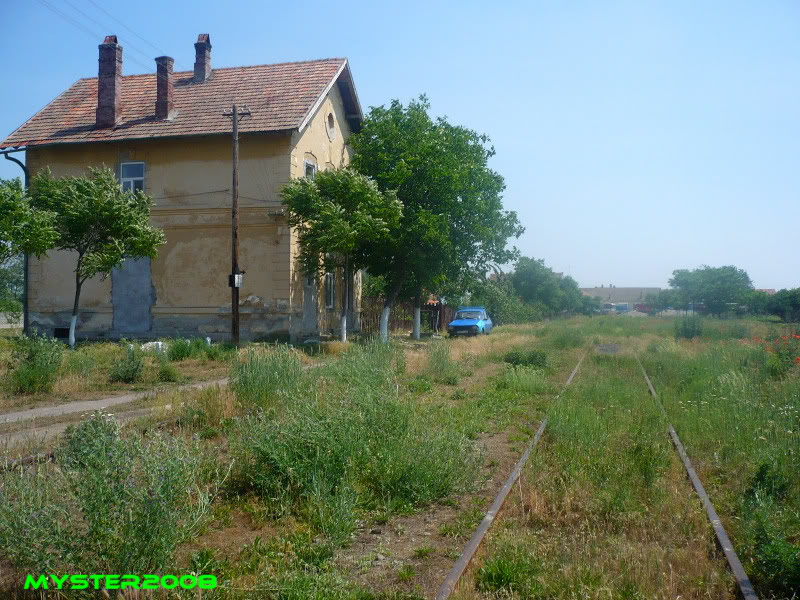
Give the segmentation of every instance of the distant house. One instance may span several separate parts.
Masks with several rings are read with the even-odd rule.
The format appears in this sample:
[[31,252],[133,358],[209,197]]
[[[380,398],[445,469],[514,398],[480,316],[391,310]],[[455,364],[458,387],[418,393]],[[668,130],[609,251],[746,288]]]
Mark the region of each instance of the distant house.
[[[106,280],[92,279],[84,287],[78,337],[229,336],[232,301],[227,277],[231,270],[231,119],[223,114],[235,103],[248,106],[252,114],[240,122],[241,268],[246,272],[241,293],[241,330],[243,339],[273,336],[306,337],[331,328],[342,301],[337,274],[307,278],[299,270],[297,236],[289,227],[278,197],[281,187],[293,177],[312,176],[319,169],[339,167],[349,163],[348,135],[360,128],[362,113],[347,59],[337,58],[301,62],[215,69],[211,67],[211,39],[202,33],[195,44],[194,71],[173,72],[173,58],[156,57],[156,74],[122,76],[122,47],[109,35],[99,47],[99,76],[79,80],[0,143],[0,149],[23,149],[31,175],[48,166],[56,176],[82,174],[90,166],[107,165],[115,170],[124,189],[143,190],[156,200],[151,222],[165,231],[167,241],[156,260],[127,261]],[[47,258],[29,260],[28,294],[31,327],[56,335],[68,326],[74,289],[74,258],[63,252],[52,252]],[[350,306],[355,308],[349,321],[357,326],[361,287],[357,280]]]
[[592,288],[579,288],[584,295],[590,297],[600,297],[604,303],[621,304],[627,303],[631,305],[643,302],[645,298],[648,294],[658,294],[662,288],[654,287],[594,287]]
[[777,293],[776,289],[772,288],[766,288],[762,289],[756,289],[755,291],[761,292],[766,294],[769,295],[774,295]]

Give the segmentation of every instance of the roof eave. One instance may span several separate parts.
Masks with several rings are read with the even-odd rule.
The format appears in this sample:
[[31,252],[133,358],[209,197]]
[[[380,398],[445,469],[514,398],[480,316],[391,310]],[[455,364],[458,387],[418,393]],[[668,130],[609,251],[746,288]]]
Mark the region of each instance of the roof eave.
[[330,92],[334,85],[339,84],[343,84],[349,92],[350,95],[349,102],[343,93],[343,99],[345,106],[346,119],[350,125],[352,131],[359,131],[362,119],[363,121],[363,115],[349,66],[349,61],[345,58],[337,71],[328,84],[323,90],[317,99],[297,126],[297,131],[302,132],[314,116],[324,100]]

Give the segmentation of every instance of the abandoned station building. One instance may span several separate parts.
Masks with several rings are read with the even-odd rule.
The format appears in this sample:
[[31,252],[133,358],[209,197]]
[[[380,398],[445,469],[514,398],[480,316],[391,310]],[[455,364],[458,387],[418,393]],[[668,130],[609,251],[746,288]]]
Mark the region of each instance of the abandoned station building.
[[[0,148],[24,150],[30,176],[48,166],[55,176],[84,174],[88,167],[105,165],[115,170],[124,189],[141,189],[155,200],[151,222],[165,231],[166,242],[156,259],[128,260],[105,280],[91,279],[83,287],[77,338],[200,336],[226,340],[230,333],[231,299],[228,278],[231,268],[231,118],[225,115],[234,104],[247,107],[251,114],[240,121],[240,268],[246,272],[240,292],[241,333],[244,340],[279,336],[304,339],[335,327],[342,300],[336,274],[306,278],[299,268],[297,239],[287,222],[278,192],[292,178],[312,175],[319,169],[336,168],[349,163],[348,135],[359,128],[363,115],[346,58],[230,68],[211,68],[211,37],[202,33],[195,44],[194,71],[173,72],[173,57],[156,57],[156,73],[122,76],[122,48],[112,34],[99,47],[99,76],[79,80],[5,139]],[[68,327],[74,294],[74,256],[53,250],[46,257],[29,259],[27,286],[29,326],[53,335]],[[357,330],[361,285],[356,277],[348,322]]]

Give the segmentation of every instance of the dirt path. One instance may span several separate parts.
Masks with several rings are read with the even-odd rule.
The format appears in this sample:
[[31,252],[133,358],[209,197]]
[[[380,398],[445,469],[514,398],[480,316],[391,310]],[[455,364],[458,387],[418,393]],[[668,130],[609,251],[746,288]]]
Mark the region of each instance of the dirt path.
[[46,417],[55,417],[77,413],[84,413],[107,408],[121,404],[129,403],[166,390],[179,390],[202,389],[206,387],[227,384],[228,377],[174,387],[162,387],[140,392],[111,396],[97,400],[68,402],[63,404],[0,414],[0,423],[9,423]]

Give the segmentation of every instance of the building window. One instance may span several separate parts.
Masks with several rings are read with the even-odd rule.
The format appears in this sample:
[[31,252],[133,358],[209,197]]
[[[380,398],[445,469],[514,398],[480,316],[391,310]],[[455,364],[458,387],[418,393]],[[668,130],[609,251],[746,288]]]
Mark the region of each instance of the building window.
[[305,170],[304,175],[306,178],[313,179],[315,175],[317,169],[316,165],[312,162],[306,159],[305,164]]
[[324,282],[325,300],[325,307],[329,309],[335,308],[335,274],[330,272],[325,274]]
[[127,162],[120,165],[120,179],[123,191],[144,191],[144,176],[145,166],[144,162]]

